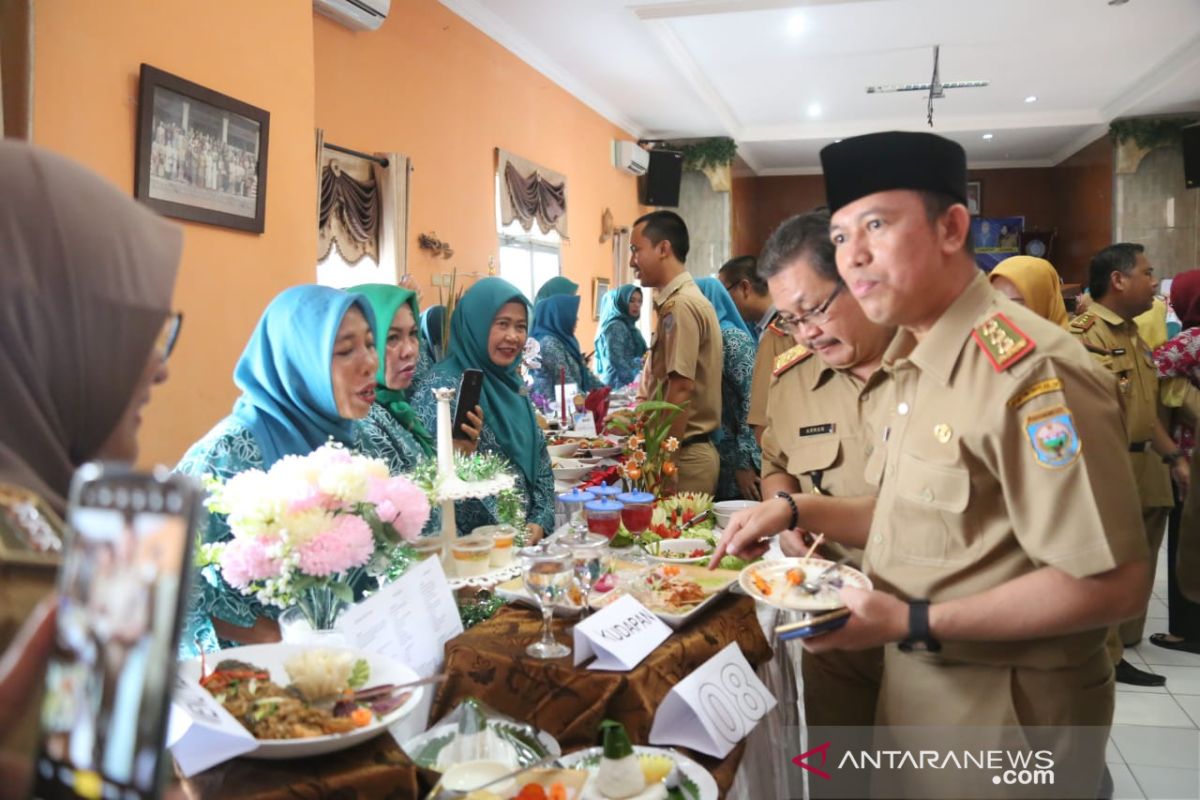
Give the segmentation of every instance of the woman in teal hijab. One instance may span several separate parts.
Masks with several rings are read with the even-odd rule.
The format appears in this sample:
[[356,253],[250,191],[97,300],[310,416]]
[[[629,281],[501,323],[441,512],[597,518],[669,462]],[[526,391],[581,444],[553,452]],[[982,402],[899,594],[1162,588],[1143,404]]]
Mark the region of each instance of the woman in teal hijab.
[[375,320],[374,333],[380,358],[376,379],[376,401],[366,419],[359,423],[369,441],[390,441],[406,460],[405,470],[411,470],[422,457],[431,457],[434,453],[434,441],[409,403],[405,393],[413,384],[421,344],[418,327],[419,309],[415,292],[398,286],[386,284],[367,284],[348,288],[348,292],[365,297],[374,312]]
[[566,383],[574,384],[581,391],[586,393],[601,385],[600,380],[591,374],[575,336],[580,300],[578,296],[558,295],[544,299],[540,304],[541,310],[529,335],[536,339],[540,348],[540,368],[529,370],[533,381],[533,390],[547,398],[556,397],[556,388],[564,378]]
[[[458,388],[464,369],[480,369],[484,374],[480,404],[487,419],[477,444],[480,451],[501,454],[512,464],[517,484],[526,502],[526,518],[534,539],[552,526],[555,503],[553,476],[544,440],[519,372],[527,335],[528,302],[520,290],[503,279],[490,277],[479,280],[463,295],[452,316],[450,346],[446,357],[414,391],[414,406],[428,430],[436,430],[436,403],[433,388]],[[479,526],[499,522],[494,498],[483,501],[472,500],[456,503],[456,519],[459,532],[464,535]]]
[[532,319],[530,327],[531,332],[538,325],[541,312],[540,309],[546,299],[558,296],[576,296],[580,285],[563,276],[554,276],[545,282],[539,289],[535,296]]
[[[399,471],[400,459],[396,452],[376,452],[363,440],[356,421],[367,417],[375,400],[378,363],[373,329],[374,315],[367,299],[328,287],[309,285],[287,288],[268,305],[235,368],[234,379],[242,393],[230,414],[186,452],[175,471],[199,478],[208,474],[223,480],[250,469],[267,470],[283,456],[308,454],[331,438],[349,447],[386,460],[394,474]],[[211,617],[219,637],[226,642],[253,643],[278,640],[277,609],[263,605],[227,585],[213,566],[202,571],[196,607],[188,620]],[[231,537],[225,514],[204,513],[198,530],[205,543],[223,542]],[[187,652],[196,632],[189,629],[182,638],[181,652]]]
[[633,284],[627,284],[608,292],[602,298],[599,325],[595,341],[595,358],[596,370],[605,383],[614,389],[619,389],[636,381],[640,375],[647,346],[643,336],[637,325],[642,305],[643,295],[641,288]]
[[715,440],[721,463],[717,493],[717,500],[737,499],[760,500],[759,478],[761,451],[747,422],[749,410],[753,369],[757,350],[757,341],[753,331],[740,315],[729,293],[716,277],[707,277],[696,280],[697,286],[715,308],[720,325],[723,346],[722,409],[721,427]]

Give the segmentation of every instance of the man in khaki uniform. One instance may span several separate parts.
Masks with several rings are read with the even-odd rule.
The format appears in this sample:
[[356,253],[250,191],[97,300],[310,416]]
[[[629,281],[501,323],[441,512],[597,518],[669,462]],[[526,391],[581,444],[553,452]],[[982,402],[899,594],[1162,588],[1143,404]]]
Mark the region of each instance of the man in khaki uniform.
[[[804,641],[812,652],[885,646],[885,667],[877,714],[877,725],[954,726],[955,741],[935,740],[939,746],[1028,747],[1035,738],[1054,752],[1057,791],[1069,783],[1086,797],[1098,790],[1114,703],[1113,670],[1104,647],[1105,629],[1142,610],[1151,582],[1129,460],[1111,456],[1127,447],[1112,377],[1099,371],[1065,331],[996,293],[972,261],[966,197],[966,157],[960,145],[932,134],[892,132],[850,138],[823,148],[822,157],[839,271],[870,320],[902,328],[883,357],[888,396],[870,424],[877,435],[866,476],[879,487],[877,496],[849,499],[802,494],[770,501],[734,517],[714,556],[761,551],[763,538],[799,525],[851,546],[866,546],[865,563],[876,590],[841,590],[851,616],[844,628]],[[978,772],[923,771],[898,775],[911,796],[1012,796],[1013,788]],[[917,736],[881,729],[884,736]]]
[[[1188,481],[1188,461],[1169,435],[1160,419],[1159,378],[1149,345],[1141,338],[1134,318],[1151,308],[1158,285],[1142,245],[1123,243],[1103,248],[1091,261],[1088,287],[1093,300],[1089,311],[1075,318],[1068,327],[1100,364],[1117,378],[1129,443],[1128,448],[1139,498],[1145,536],[1150,548],[1150,570],[1153,577],[1168,515],[1174,503],[1168,464],[1184,492]],[[1145,608],[1139,617],[1124,622],[1110,633],[1108,645],[1118,681],[1141,686],[1164,686],[1166,677],[1138,669],[1123,658],[1123,647],[1134,647],[1142,638],[1145,621]]]
[[[871,441],[863,421],[884,397],[887,374],[879,369],[883,353],[896,330],[869,322],[838,275],[827,213],[809,213],[785,220],[769,237],[758,267],[781,314],[777,322],[794,332],[798,344],[777,358],[768,394],[768,422],[763,439],[763,497],[805,492],[844,497],[862,496],[875,490],[862,478]],[[804,653],[801,663],[806,721],[809,726],[873,725],[883,665],[882,648],[852,652]],[[802,556],[809,546],[792,531],[783,534],[781,545],[785,555]],[[861,568],[862,550],[831,545],[823,555],[833,559],[849,556],[852,567]]]
[[778,318],[769,324],[759,343],[752,375],[750,408],[747,417],[747,422],[753,430],[757,441],[762,445],[764,428],[767,424],[767,404],[768,392],[777,358],[794,347],[796,343],[791,334],[780,327]]
[[719,472],[719,459],[712,438],[721,417],[722,341],[715,310],[696,286],[684,265],[690,244],[685,221],[672,211],[655,211],[636,220],[630,237],[631,267],[644,287],[653,288],[657,322],[650,349],[648,395],[652,397],[661,387],[664,400],[685,406],[670,430],[682,445],[675,457],[678,491],[715,493]]

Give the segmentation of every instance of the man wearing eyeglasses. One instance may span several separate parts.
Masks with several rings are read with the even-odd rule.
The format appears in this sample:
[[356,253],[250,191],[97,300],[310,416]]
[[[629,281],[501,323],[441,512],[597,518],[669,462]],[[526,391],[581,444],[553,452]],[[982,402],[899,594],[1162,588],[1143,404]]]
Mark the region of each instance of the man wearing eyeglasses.
[[[783,222],[767,239],[758,268],[780,313],[776,322],[798,343],[776,360],[767,397],[767,424],[763,439],[763,497],[804,492],[848,498],[874,493],[874,488],[862,477],[872,440],[863,421],[880,406],[888,376],[880,367],[883,354],[896,328],[877,325],[867,319],[838,274],[827,213],[817,212],[795,216]],[[805,716],[811,742],[828,738],[813,729],[819,726],[872,726],[883,667],[883,650],[878,647],[860,651],[835,651],[819,654],[804,652],[801,662]],[[850,565],[861,568],[862,549],[831,544],[821,554],[833,560],[848,556]],[[797,532],[787,531],[780,536],[785,555],[802,556],[810,548]]]
[[[851,546],[862,546],[875,591],[843,589],[840,596],[852,614],[843,628],[804,641],[812,652],[885,646],[885,666],[876,721],[888,743],[917,750],[928,741],[893,726],[935,726],[942,730],[939,747],[1027,748],[1036,741],[1053,749],[1056,792],[1068,784],[1087,797],[1098,791],[1114,706],[1113,669],[1104,646],[1106,627],[1141,613],[1149,588],[1149,567],[1135,485],[1128,459],[1114,457],[1128,449],[1112,376],[1099,371],[1068,333],[994,292],[971,258],[965,153],[959,144],[932,134],[891,132],[848,138],[821,151],[839,272],[869,319],[901,328],[882,358],[890,377],[885,405],[870,421],[876,435],[866,477],[878,486],[876,497],[843,498],[793,494],[734,517],[715,553],[749,555],[762,548],[761,539],[799,525]],[[909,796],[1013,796],[975,771],[948,776],[928,770],[893,773]]]

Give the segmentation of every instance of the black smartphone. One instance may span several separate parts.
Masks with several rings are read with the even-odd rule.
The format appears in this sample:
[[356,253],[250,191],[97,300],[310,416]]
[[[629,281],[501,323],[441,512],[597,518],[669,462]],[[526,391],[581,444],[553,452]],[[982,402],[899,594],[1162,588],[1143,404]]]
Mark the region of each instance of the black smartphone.
[[454,439],[467,440],[470,436],[461,430],[464,423],[469,423],[467,413],[474,410],[479,403],[483,379],[483,371],[476,369],[468,369],[463,372],[458,391],[456,395],[456,406],[452,428],[452,435]]
[[71,486],[67,517],[69,531],[57,586],[58,604],[56,637],[46,674],[33,797],[42,800],[112,798],[135,800],[158,797],[169,762],[165,745],[165,729],[175,671],[179,630],[187,601],[194,524],[202,493],[195,481],[162,468],[143,474],[125,465],[89,463],[77,470]]
[[780,641],[786,641],[792,639],[807,638],[836,630],[848,622],[850,615],[849,609],[843,607],[797,622],[776,627],[776,633]]

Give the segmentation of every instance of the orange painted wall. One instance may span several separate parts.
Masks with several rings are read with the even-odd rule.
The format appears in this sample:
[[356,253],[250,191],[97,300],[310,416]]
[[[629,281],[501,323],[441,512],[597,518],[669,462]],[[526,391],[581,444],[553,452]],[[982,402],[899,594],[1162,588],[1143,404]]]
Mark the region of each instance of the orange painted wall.
[[146,413],[142,436],[142,461],[174,464],[183,451],[230,409],[237,393],[231,379],[233,366],[267,301],[287,285],[313,280],[315,243],[315,176],[313,149],[312,11],[309,3],[292,0],[207,0],[200,4],[189,0],[105,0],[101,2],[38,2],[35,9],[34,140],[39,144],[79,160],[133,193],[139,67],[143,61],[271,112],[265,232],[259,235],[185,222],[185,248],[174,304],[186,314],[181,339],[170,364],[171,380],[156,389]]
[[[314,19],[317,126],[325,130],[326,141],[364,151],[397,151],[408,155],[414,166],[410,187],[409,268],[424,290],[426,303],[437,301],[431,277],[454,264],[460,273],[487,272],[489,255],[498,259],[494,177],[494,148],[499,147],[567,175],[570,241],[562,247],[563,274],[580,284],[583,300],[577,334],[585,350],[590,350],[596,327],[591,315],[593,278],[612,275],[612,244],[598,242],[603,208],[611,208],[616,225],[629,225],[638,215],[635,178],[611,166],[611,140],[636,138],[610,123],[435,0],[394,3],[392,14],[379,31],[358,34],[318,15]],[[417,234],[434,231],[456,251],[452,261],[435,260],[416,245]]]

